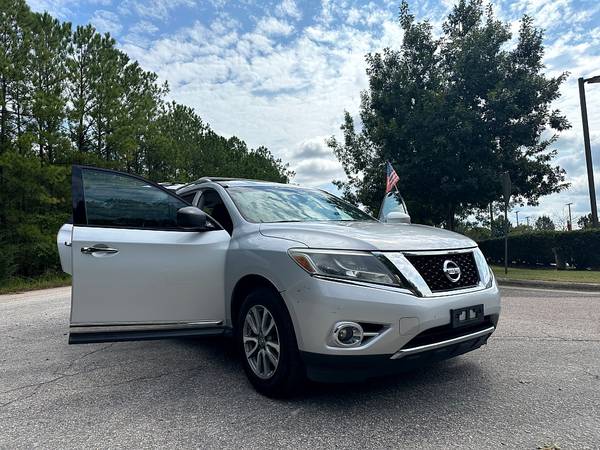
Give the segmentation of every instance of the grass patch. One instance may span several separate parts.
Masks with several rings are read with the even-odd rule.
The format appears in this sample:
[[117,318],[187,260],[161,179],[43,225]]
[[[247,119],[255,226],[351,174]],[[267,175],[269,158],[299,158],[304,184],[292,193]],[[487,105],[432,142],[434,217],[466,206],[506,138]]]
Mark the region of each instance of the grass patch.
[[35,278],[13,277],[0,281],[0,295],[4,294],[24,292],[33,290],[67,286],[71,284],[71,276],[64,273],[49,273]]
[[508,267],[508,275],[505,275],[503,266],[492,266],[493,271],[496,276],[500,278],[505,278],[517,280],[529,280],[552,281],[591,283],[600,283],[600,271],[582,270],[569,269],[567,270],[558,270],[551,268],[518,268]]

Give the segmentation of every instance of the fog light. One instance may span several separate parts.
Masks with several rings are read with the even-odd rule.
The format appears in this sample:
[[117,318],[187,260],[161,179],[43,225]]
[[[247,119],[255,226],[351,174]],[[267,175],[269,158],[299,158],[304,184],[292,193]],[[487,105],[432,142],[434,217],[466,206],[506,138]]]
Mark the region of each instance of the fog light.
[[333,333],[333,339],[335,344],[342,347],[354,347],[360,345],[364,336],[362,327],[358,323],[350,322],[339,322],[334,326]]

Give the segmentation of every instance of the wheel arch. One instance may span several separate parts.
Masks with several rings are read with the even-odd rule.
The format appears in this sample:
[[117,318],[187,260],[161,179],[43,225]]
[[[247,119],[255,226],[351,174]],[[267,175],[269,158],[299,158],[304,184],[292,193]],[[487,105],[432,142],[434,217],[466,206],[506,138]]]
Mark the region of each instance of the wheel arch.
[[274,283],[262,275],[254,274],[249,274],[242,277],[236,284],[232,291],[230,306],[231,322],[233,328],[235,328],[239,312],[242,304],[247,295],[253,290],[259,287],[264,287],[272,290],[281,300],[285,306],[285,303]]

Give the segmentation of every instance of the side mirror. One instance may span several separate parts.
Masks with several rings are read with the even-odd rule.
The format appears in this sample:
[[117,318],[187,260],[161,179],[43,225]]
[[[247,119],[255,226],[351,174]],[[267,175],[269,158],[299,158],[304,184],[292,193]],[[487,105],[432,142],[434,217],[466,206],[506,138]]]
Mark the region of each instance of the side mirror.
[[410,216],[406,213],[398,211],[392,211],[386,215],[385,222],[388,223],[397,223],[410,224],[411,220]]
[[181,208],[177,211],[176,217],[177,225],[182,228],[192,230],[196,230],[200,231],[206,229],[207,221],[207,215],[203,211],[196,207],[192,206],[189,206]]

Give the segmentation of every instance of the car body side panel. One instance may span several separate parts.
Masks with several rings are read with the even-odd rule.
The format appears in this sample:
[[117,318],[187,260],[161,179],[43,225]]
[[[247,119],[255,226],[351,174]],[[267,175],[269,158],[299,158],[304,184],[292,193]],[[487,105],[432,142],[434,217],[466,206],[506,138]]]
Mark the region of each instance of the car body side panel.
[[[234,232],[234,237],[228,253],[226,265],[226,291],[225,295],[227,318],[226,324],[232,326],[231,307],[232,296],[236,284],[247,275],[257,275],[269,281],[280,293],[284,291],[290,286],[297,284],[298,280],[310,277],[289,257],[287,250],[292,247],[299,248],[305,247],[301,244],[283,239],[275,239],[262,236],[258,231],[258,226],[251,224],[245,227],[246,234],[239,229]],[[299,329],[300,324],[293,305],[286,302],[295,330]],[[299,346],[302,336],[297,335]]]
[[57,244],[62,271],[66,273],[72,274],[72,249],[71,245],[72,235],[72,224],[67,223],[62,226],[59,230],[57,237]]

